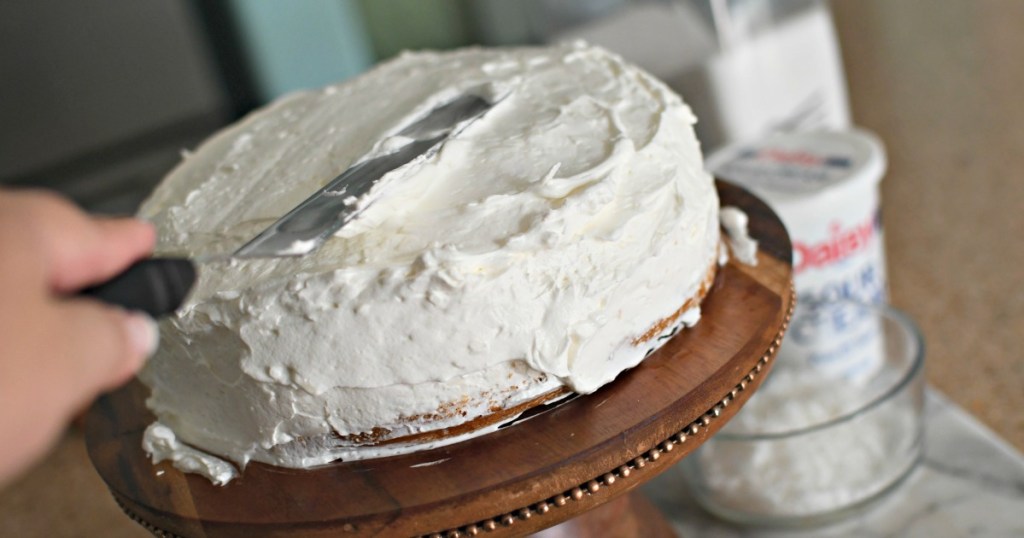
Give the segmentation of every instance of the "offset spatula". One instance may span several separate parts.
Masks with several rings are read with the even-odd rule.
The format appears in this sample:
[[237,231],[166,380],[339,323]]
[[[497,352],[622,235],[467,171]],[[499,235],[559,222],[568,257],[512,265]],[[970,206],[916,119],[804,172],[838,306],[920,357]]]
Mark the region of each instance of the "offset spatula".
[[[332,235],[352,220],[374,200],[362,200],[384,175],[419,158],[426,159],[438,151],[442,144],[492,108],[495,103],[476,95],[466,94],[433,109],[425,116],[402,129],[397,135],[413,139],[408,144],[391,153],[363,161],[349,168],[228,257],[253,258],[300,256],[315,251]],[[79,294],[132,310],[141,310],[155,317],[169,314],[178,308],[190,290],[196,278],[196,268],[191,260],[180,258],[151,258],[137,263],[109,281],[85,290]]]

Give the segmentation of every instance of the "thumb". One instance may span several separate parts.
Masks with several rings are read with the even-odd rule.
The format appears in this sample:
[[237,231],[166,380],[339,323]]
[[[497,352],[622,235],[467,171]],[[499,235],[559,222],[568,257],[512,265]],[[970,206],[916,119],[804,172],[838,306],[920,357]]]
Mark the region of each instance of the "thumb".
[[60,324],[65,334],[64,345],[70,348],[63,355],[75,364],[67,366],[67,371],[76,373],[78,379],[73,379],[71,391],[79,402],[86,402],[102,391],[113,388],[127,381],[156,349],[159,338],[159,332],[155,322],[144,313],[130,312],[87,299],[64,300],[58,308]]

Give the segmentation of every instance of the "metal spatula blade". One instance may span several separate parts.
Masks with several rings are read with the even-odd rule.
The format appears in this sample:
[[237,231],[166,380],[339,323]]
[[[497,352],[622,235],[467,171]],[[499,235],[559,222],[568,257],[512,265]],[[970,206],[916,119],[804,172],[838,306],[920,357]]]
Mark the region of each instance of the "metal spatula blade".
[[334,179],[230,256],[213,255],[194,260],[183,258],[152,258],[138,262],[108,281],[78,292],[78,296],[87,297],[129,309],[143,311],[154,317],[166,316],[177,310],[189,293],[197,277],[196,263],[225,260],[234,257],[269,257],[298,256],[314,251],[330,236],[354,218],[365,204],[351,203],[365,195],[382,176],[422,156],[428,157],[439,149],[443,142],[459,132],[494,106],[500,99],[492,102],[476,95],[467,94],[437,107],[420,119],[402,129],[398,134],[415,140],[390,154],[367,160],[353,166]]
[[246,258],[300,256],[310,253],[320,247],[324,241],[357,216],[366,205],[358,203],[384,175],[411,162],[419,157],[428,157],[438,150],[443,143],[493,107],[493,103],[477,95],[467,94],[437,107],[425,116],[401,130],[398,134],[415,140],[392,153],[364,161],[349,168],[236,251],[232,256]]

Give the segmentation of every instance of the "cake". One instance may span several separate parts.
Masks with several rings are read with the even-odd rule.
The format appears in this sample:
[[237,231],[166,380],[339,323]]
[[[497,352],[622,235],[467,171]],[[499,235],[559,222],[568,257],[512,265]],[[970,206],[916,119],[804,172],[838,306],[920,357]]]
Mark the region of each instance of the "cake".
[[[683,326],[695,324],[720,259],[719,205],[712,178],[704,171],[691,110],[663,83],[605,50],[578,42],[551,47],[405,53],[346,83],[287,95],[209,138],[161,182],[139,212],[159,228],[158,252],[204,260],[196,287],[179,313],[161,323],[162,345],[139,376],[151,392],[146,403],[158,420],[146,433],[145,448],[157,459],[171,459],[182,468],[230,479],[230,470],[253,461],[294,468],[402,453],[457,441],[491,431],[531,407],[575,393],[591,393],[635,365]],[[224,258],[355,162],[390,151],[403,142],[393,134],[435,107],[470,92],[498,103],[443,145],[438,153],[388,173],[388,191],[314,252],[300,257],[245,259]]]

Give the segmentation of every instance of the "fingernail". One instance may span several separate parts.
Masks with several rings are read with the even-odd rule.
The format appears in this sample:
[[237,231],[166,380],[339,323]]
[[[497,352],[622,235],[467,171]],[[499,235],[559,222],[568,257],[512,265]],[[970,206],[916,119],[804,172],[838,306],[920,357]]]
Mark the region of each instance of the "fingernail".
[[150,317],[143,313],[133,312],[128,314],[127,319],[127,325],[130,342],[134,350],[145,358],[150,357],[155,351],[159,343],[159,329],[157,323]]

